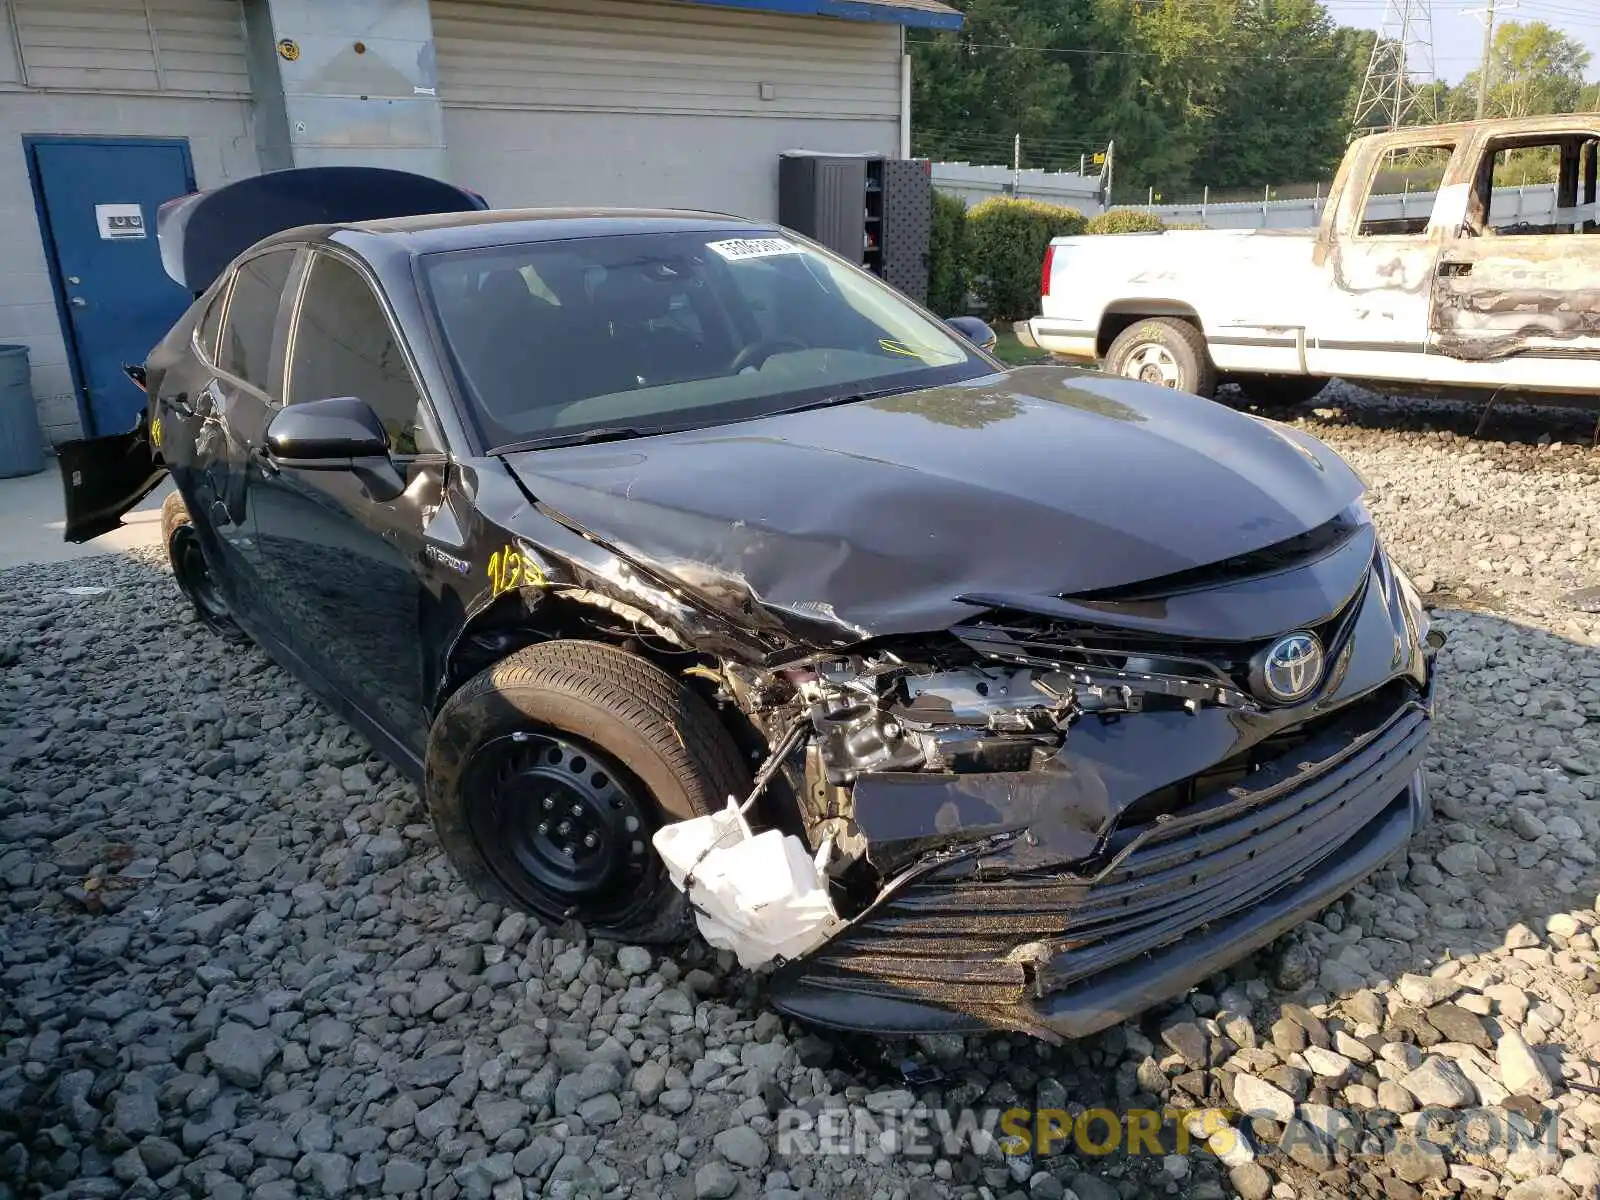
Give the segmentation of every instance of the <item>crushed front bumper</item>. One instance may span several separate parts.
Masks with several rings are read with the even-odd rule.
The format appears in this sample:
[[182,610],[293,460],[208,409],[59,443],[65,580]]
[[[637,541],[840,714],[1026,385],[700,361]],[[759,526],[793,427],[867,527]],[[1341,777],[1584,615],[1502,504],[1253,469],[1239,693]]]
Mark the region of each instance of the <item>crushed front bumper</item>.
[[[959,851],[903,876],[842,933],[808,957],[783,967],[773,980],[773,1004],[811,1024],[897,1035],[1010,1028],[1052,1040],[1086,1036],[1179,994],[1309,918],[1398,853],[1430,814],[1421,770],[1430,726],[1427,691],[1390,688],[1340,713],[1339,719],[1235,785],[1214,790],[1179,810],[1115,832],[1095,858],[1070,870],[1027,867],[1027,833]],[[959,777],[928,780],[929,789],[960,789]]]

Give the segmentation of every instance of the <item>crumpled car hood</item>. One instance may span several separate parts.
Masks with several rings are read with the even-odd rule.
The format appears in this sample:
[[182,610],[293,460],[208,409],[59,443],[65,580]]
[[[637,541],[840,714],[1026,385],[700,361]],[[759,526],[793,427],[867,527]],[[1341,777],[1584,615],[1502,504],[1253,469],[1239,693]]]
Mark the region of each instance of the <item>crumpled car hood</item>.
[[839,406],[624,442],[511,453],[505,459],[540,505],[736,621],[765,625],[773,617],[798,639],[821,647],[877,636],[940,630],[979,611],[958,598],[977,593],[1054,596],[1124,585],[1179,572],[1272,545],[1329,521],[1360,497],[1364,485],[1346,464],[1314,438],[1192,396],[1113,377],[1055,367],[1029,367],[970,381]]

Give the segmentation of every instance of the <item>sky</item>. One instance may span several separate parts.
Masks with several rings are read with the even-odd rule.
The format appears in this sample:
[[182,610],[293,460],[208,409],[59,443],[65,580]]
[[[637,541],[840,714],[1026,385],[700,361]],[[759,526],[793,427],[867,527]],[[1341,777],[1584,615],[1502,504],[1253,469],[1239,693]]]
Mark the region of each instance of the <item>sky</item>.
[[[1484,8],[1484,0],[1432,0],[1433,42],[1438,76],[1453,84],[1478,65],[1481,55],[1483,27],[1479,18],[1467,14],[1467,10]],[[1560,29],[1584,44],[1593,56],[1588,74],[1591,80],[1600,79],[1600,4],[1593,0],[1523,0],[1509,8],[1510,0],[1496,0],[1497,20],[1541,21]],[[1323,0],[1331,15],[1341,24],[1378,28],[1384,19],[1387,0]]]

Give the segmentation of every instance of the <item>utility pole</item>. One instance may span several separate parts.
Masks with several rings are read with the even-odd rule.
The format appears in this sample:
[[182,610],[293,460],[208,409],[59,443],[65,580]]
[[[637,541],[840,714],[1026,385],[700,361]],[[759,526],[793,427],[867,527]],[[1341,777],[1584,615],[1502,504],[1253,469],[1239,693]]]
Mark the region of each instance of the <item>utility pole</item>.
[[1484,12],[1484,31],[1477,97],[1476,115],[1479,120],[1484,118],[1487,106],[1493,44],[1494,14],[1494,0],[1486,0],[1486,8]]
[[1020,189],[1020,170],[1021,146],[1020,131],[1014,137],[1013,164],[1013,184],[1012,189],[1014,196]]
[[[1466,15],[1474,16],[1483,21],[1484,28],[1476,107],[1476,115],[1480,120],[1487,115],[1493,60],[1494,26],[1496,16],[1497,0],[1485,0],[1485,8],[1465,10]],[[1517,7],[1517,0],[1498,0],[1501,13]]]

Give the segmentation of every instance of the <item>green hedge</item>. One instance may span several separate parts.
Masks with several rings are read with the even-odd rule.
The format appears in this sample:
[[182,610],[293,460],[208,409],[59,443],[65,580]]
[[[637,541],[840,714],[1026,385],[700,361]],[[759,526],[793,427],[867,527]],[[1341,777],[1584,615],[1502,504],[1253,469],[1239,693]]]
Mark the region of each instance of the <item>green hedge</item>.
[[1035,314],[1039,302],[1040,274],[1046,249],[1053,238],[1084,233],[1085,219],[1076,209],[1009,197],[990,197],[968,210],[966,219],[969,277],[984,306],[989,322],[1022,320]]
[[1145,232],[1158,232],[1167,228],[1155,214],[1135,209],[1114,209],[1098,216],[1089,221],[1085,232],[1092,234],[1115,234]]
[[932,225],[930,239],[928,307],[939,317],[965,316],[967,310],[968,273],[967,204],[963,198],[936,191],[933,195]]
[[968,290],[976,292],[991,323],[1010,322],[1037,314],[1041,271],[1046,248],[1053,238],[1081,234],[1112,234],[1203,227],[1198,225],[1166,225],[1153,214],[1137,209],[1116,209],[1087,221],[1076,209],[1023,199],[992,196],[969,209],[962,198],[935,191],[929,262],[929,308],[943,318],[966,313]]

